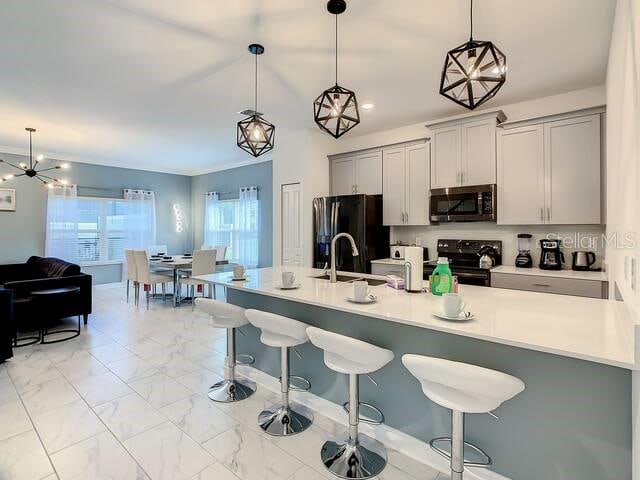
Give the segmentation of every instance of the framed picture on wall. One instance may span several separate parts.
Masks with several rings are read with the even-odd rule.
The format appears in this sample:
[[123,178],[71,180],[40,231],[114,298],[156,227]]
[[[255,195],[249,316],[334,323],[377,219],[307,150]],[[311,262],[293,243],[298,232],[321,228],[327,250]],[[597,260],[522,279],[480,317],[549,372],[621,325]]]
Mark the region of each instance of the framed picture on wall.
[[0,211],[16,211],[16,193],[15,189],[0,189]]

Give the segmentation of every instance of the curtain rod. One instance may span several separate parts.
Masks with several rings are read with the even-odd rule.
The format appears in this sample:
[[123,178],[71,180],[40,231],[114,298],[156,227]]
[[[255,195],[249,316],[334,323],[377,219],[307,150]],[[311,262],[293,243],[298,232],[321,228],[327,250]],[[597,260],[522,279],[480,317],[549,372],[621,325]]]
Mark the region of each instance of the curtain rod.
[[100,187],[81,185],[76,185],[77,188],[91,189],[94,190],[112,191],[116,191],[117,190],[122,192],[123,188],[117,187],[110,188]]
[[[218,195],[222,195],[239,194],[240,189],[232,191],[215,191],[215,190],[203,193],[202,195],[206,196],[210,193],[217,193]],[[259,190],[259,189],[256,185],[255,187],[242,187],[245,188],[255,188],[258,192]]]

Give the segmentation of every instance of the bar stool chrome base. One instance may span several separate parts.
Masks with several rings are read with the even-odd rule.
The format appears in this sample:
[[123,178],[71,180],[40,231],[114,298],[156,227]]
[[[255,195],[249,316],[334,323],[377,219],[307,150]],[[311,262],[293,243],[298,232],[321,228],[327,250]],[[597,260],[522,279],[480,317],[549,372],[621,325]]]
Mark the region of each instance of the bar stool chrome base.
[[387,460],[386,452],[384,447],[381,443],[370,437],[360,434],[355,442],[349,439],[341,443],[331,440],[324,443],[321,452],[321,458],[326,468],[336,476],[347,479],[368,479],[374,477],[382,472],[386,466]]
[[269,410],[265,410],[260,413],[258,419],[258,424],[262,430],[271,435],[278,436],[287,436],[299,433],[307,429],[312,423],[313,417],[304,407],[296,406],[295,410],[290,406],[281,406],[275,406]]
[[224,403],[229,403],[243,400],[251,396],[256,390],[248,384],[243,383],[234,379],[230,380],[223,380],[213,385],[208,392],[208,397],[214,401]]

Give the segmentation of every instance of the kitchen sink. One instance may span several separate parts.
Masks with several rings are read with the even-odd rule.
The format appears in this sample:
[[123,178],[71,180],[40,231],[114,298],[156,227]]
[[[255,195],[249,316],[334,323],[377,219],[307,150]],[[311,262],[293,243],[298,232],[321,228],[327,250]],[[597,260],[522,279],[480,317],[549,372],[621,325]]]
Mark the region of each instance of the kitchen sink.
[[[365,278],[352,276],[342,275],[337,275],[337,282],[351,282],[359,280],[366,280],[370,286],[375,286],[385,284],[387,280],[382,280],[369,278]],[[330,280],[330,277],[327,273],[322,275],[311,277],[314,278],[326,280]]]
[[[359,280],[362,278],[352,276],[342,275],[337,275],[337,281],[340,282],[349,282]],[[311,277],[314,278],[326,280],[330,280],[330,278],[329,274],[324,274],[322,275]]]

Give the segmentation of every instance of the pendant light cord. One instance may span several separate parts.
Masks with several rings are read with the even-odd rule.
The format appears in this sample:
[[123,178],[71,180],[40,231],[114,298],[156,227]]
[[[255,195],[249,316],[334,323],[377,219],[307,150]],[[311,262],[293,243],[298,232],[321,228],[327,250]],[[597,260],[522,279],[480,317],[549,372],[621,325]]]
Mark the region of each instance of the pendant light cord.
[[473,38],[473,0],[470,0],[470,40],[474,39]]
[[255,80],[254,101],[254,114],[258,115],[257,114],[258,92],[258,56],[259,55],[255,54],[255,75],[254,82]]
[[338,84],[338,31],[338,16],[339,15],[335,14],[335,81],[336,87]]
[[30,169],[33,169],[33,164],[32,145],[32,133],[33,132],[29,131],[29,147],[30,165]]

